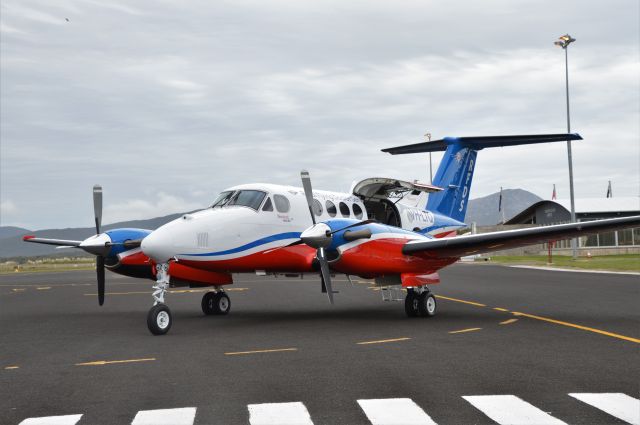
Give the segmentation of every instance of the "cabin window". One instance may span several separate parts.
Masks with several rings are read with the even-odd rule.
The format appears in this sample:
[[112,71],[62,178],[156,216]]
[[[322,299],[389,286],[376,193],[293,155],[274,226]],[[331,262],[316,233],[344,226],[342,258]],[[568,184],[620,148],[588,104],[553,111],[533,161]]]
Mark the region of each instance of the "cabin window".
[[263,206],[262,211],[273,211],[273,205],[270,197],[267,197],[267,199]]
[[259,208],[266,194],[265,192],[254,190],[240,190],[231,198],[227,204],[229,206],[243,206],[251,208],[257,211]]
[[357,204],[353,204],[353,210],[354,214],[357,219],[362,219],[363,215],[363,211],[359,205]]
[[351,214],[350,210],[347,204],[343,202],[340,202],[339,205],[340,211],[342,216],[345,217],[349,217]]
[[335,205],[332,201],[328,200],[326,202],[326,210],[329,216],[331,217],[335,217],[337,213],[337,210]]
[[321,216],[323,212],[323,208],[321,202],[314,198],[313,201],[312,207],[313,213],[317,216]]
[[235,191],[222,191],[218,196],[213,203],[211,207],[212,208],[220,208],[226,204],[232,196],[234,192]]
[[290,209],[290,204],[289,200],[285,196],[276,194],[275,196],[274,194],[274,201],[276,210],[281,213],[287,213]]

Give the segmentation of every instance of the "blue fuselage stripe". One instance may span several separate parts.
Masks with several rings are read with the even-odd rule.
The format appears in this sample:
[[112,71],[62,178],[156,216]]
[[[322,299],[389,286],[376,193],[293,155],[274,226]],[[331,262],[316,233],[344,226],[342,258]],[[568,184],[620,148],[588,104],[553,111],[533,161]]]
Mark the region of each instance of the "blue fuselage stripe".
[[275,241],[288,239],[299,238],[301,234],[300,232],[287,232],[269,236],[264,238],[259,239],[239,247],[234,248],[227,250],[222,251],[205,253],[189,254],[180,254],[178,255],[193,256],[197,256],[201,257],[206,256],[219,256],[237,253],[262,245]]

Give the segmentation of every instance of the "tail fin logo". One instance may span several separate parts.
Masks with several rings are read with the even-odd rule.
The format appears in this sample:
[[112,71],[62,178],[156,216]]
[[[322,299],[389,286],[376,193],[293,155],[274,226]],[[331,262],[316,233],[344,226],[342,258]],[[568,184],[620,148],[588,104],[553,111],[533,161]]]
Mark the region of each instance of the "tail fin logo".
[[467,149],[462,149],[455,154],[454,158],[455,160],[458,164],[462,162],[467,151]]
[[468,169],[466,177],[462,194],[462,198],[460,204],[459,212],[463,212],[469,189],[470,183],[472,179],[474,167],[474,163],[475,163],[474,159],[470,159]]

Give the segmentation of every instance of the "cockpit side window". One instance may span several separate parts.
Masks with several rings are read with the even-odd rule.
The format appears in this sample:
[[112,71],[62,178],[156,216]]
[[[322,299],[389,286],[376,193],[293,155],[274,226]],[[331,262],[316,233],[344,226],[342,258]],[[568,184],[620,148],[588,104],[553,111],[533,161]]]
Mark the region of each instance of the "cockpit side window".
[[234,192],[235,191],[225,191],[221,192],[213,203],[211,207],[212,208],[220,208],[226,204],[232,196]]
[[290,202],[286,196],[275,194],[274,197],[274,201],[276,210],[281,213],[287,213],[290,209]]
[[262,211],[273,211],[273,205],[270,197],[267,197],[267,199],[265,202],[263,208],[262,206]]
[[321,216],[323,212],[323,208],[322,205],[319,200],[314,198],[313,201],[312,207],[313,213],[317,216]]
[[241,190],[236,193],[228,203],[227,206],[243,206],[251,208],[257,211],[259,208],[266,194],[265,192],[254,190]]
[[337,212],[336,206],[335,205],[332,201],[328,200],[326,202],[326,210],[329,216],[331,217],[335,217]]

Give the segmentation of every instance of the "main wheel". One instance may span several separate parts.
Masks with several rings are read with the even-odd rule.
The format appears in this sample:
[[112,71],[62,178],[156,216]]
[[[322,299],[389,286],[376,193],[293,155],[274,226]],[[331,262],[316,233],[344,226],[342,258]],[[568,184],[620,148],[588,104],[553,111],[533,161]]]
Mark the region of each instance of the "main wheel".
[[437,305],[436,300],[434,296],[431,292],[423,292],[418,298],[418,307],[420,316],[427,317],[431,317],[435,315],[437,310]]
[[203,295],[201,304],[202,310],[205,315],[211,315],[216,314],[215,308],[215,302],[214,298],[216,294],[215,292],[208,292]]
[[417,317],[419,314],[419,303],[417,294],[412,290],[407,292],[405,299],[405,312],[408,317]]
[[228,296],[223,292],[208,292],[203,296],[201,304],[204,314],[209,315],[225,315],[229,313],[231,304]]
[[223,292],[219,292],[214,295],[214,306],[215,314],[220,315],[224,315],[228,314],[230,310],[231,304],[229,297]]
[[150,309],[148,313],[147,320],[147,324],[149,329],[152,334],[157,335],[162,335],[167,333],[171,327],[172,323],[172,319],[170,310],[167,305],[161,304],[157,304]]

